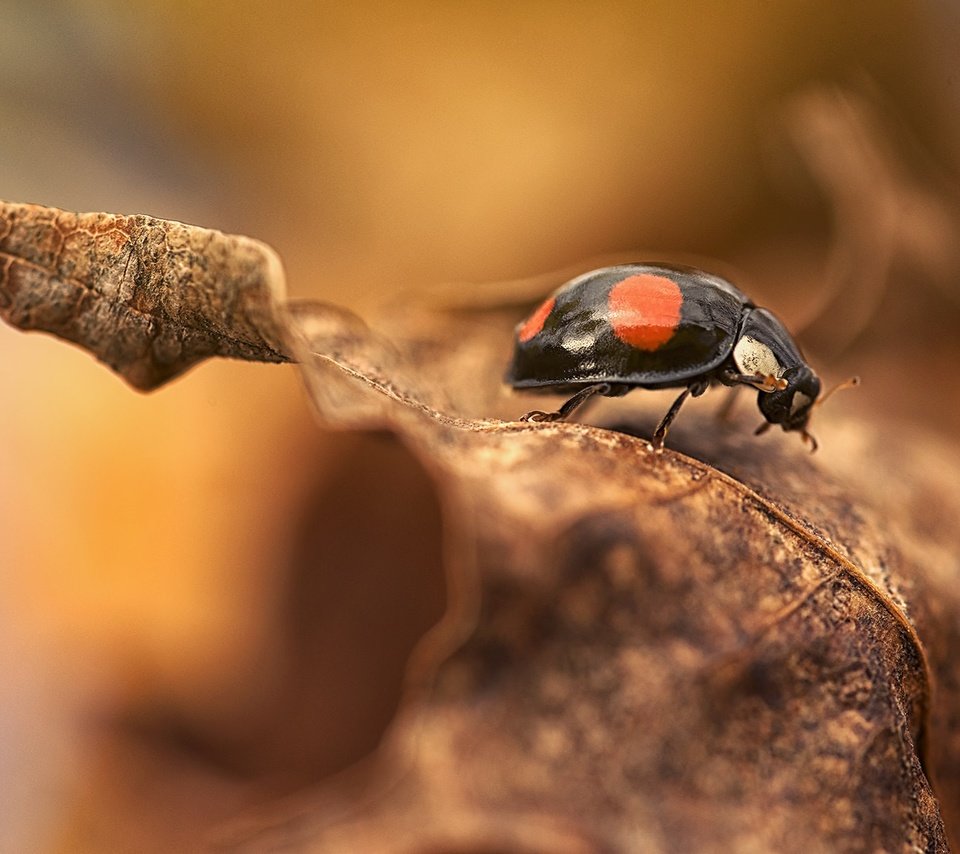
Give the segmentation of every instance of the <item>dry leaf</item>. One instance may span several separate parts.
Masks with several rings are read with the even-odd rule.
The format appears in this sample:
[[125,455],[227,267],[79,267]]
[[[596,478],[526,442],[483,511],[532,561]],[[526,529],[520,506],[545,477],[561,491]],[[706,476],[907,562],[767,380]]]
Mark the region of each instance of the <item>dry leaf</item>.
[[0,316],[13,326],[26,330],[42,330],[81,345],[136,387],[147,390],[166,382],[208,356],[222,356],[270,362],[287,361],[275,312],[283,279],[279,260],[270,248],[252,239],[144,216],[120,216],[101,213],[77,214],[39,206],[0,202]]
[[[643,404],[617,408],[617,431],[575,424],[522,424],[476,417],[509,412],[497,385],[511,325],[497,314],[391,317],[389,342],[342,309],[308,303],[290,307],[283,332],[268,324],[270,340],[288,339],[323,419],[340,427],[389,429],[410,447],[433,476],[443,505],[449,600],[445,618],[422,642],[411,661],[404,703],[375,755],[354,774],[302,797],[299,804],[249,814],[217,837],[217,844],[242,850],[379,851],[947,851],[944,824],[927,773],[942,781],[951,817],[958,807],[956,712],[960,702],[949,643],[960,605],[929,561],[949,539],[937,518],[885,520],[897,507],[860,490],[883,480],[884,465],[896,467],[880,437],[861,425],[825,419],[821,433],[836,441],[835,455],[811,459],[790,436],[760,443],[740,427],[725,431],[698,411],[686,412],[670,440],[694,454],[653,453],[642,438],[656,419]],[[16,282],[15,304],[42,316],[47,276],[30,302],[16,259],[7,263],[4,283]],[[250,338],[245,314],[230,311],[209,321],[229,340]],[[178,305],[183,277],[158,275],[157,305]],[[116,271],[128,249],[123,243],[116,254],[102,253],[87,272]],[[912,474],[903,483],[925,496],[941,481]],[[104,342],[118,326],[92,326],[85,340]],[[950,468],[954,458],[920,462],[916,453],[898,463]],[[65,261],[40,260],[19,240],[19,253],[47,270]],[[54,325],[78,338],[68,309]],[[74,283],[99,294],[108,289],[86,279]],[[121,363],[144,365],[142,351]],[[170,335],[183,335],[172,314]],[[955,488],[940,503],[953,507]]]
[[[450,586],[457,592],[445,627],[422,649],[407,709],[390,733],[369,784],[377,795],[346,820],[335,797],[320,797],[300,822],[254,837],[254,847],[310,839],[311,850],[699,850],[936,850],[946,844],[938,808],[920,763],[931,689],[924,652],[897,588],[900,573],[910,569],[798,446],[758,447],[748,436],[726,437],[725,462],[755,461],[745,476],[784,489],[777,501],[710,466],[672,452],[657,456],[641,439],[578,425],[524,425],[451,418],[403,386],[402,363],[386,361],[375,339],[330,340],[328,316],[314,325],[300,314],[306,375],[322,405],[341,387],[336,406],[323,412],[330,420],[389,421],[437,474],[452,538]],[[814,526],[799,513],[806,508],[825,512]],[[703,434],[718,431],[701,418]]]

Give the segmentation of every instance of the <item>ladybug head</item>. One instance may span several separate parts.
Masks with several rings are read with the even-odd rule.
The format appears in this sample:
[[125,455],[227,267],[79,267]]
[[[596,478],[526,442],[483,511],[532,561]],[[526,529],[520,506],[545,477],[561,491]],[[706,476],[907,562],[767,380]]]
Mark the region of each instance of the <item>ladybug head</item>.
[[816,442],[806,429],[812,409],[821,392],[821,381],[806,364],[801,363],[785,370],[781,378],[787,384],[783,388],[766,393],[760,392],[758,399],[759,409],[768,423],[763,425],[763,429],[767,429],[770,425],[779,424],[786,431],[801,431],[805,441],[810,441],[815,449]]

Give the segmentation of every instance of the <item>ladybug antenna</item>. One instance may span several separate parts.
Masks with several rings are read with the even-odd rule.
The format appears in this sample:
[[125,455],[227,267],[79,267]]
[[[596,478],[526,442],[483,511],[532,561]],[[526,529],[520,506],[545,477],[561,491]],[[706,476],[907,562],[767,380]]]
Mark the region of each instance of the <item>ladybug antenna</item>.
[[801,435],[802,439],[805,443],[809,443],[811,447],[809,452],[814,453],[818,448],[818,443],[814,436],[805,429],[803,429]]
[[765,421],[755,429],[754,433],[755,437],[767,432],[771,426],[771,422]]
[[835,385],[817,399],[813,405],[818,406],[822,404],[837,391],[858,386],[860,382],[859,376],[854,376]]

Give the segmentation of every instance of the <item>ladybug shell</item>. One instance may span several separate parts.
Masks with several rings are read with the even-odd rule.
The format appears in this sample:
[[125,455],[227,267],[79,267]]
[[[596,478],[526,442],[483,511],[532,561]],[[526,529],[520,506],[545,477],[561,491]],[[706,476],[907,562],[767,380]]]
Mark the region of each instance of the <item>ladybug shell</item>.
[[679,385],[715,370],[732,353],[744,317],[754,305],[745,295],[724,279],[693,269],[639,263],[604,268],[580,276],[559,289],[516,329],[514,357],[505,380],[515,388],[561,388],[599,382],[658,388]]

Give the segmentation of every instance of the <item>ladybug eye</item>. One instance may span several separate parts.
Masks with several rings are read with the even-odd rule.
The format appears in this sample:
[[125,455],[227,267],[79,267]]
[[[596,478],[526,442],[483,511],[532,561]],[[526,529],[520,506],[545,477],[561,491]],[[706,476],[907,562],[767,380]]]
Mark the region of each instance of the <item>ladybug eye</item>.
[[790,417],[793,418],[797,413],[810,407],[813,403],[813,399],[802,392],[799,391],[794,394],[790,409]]

